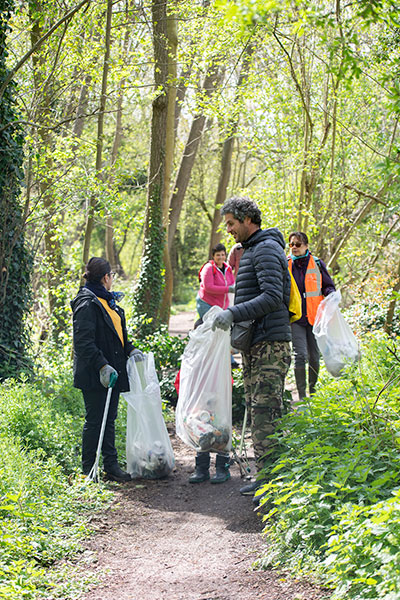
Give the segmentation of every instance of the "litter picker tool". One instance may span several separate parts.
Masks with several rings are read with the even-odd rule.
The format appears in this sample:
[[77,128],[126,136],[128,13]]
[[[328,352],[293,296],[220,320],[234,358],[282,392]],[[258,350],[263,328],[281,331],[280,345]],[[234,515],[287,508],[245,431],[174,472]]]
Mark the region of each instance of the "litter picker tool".
[[98,482],[99,480],[99,463],[101,450],[104,437],[104,433],[109,410],[110,401],[113,387],[114,387],[118,377],[117,373],[112,372],[110,376],[109,384],[103,416],[99,437],[96,454],[95,462],[88,475],[86,479],[91,481]]
[[246,429],[248,414],[247,404],[245,407],[241,436],[239,447],[237,452],[235,446],[232,446],[232,452],[233,456],[232,461],[237,463],[239,467],[241,477],[250,477],[251,469],[248,460],[245,446],[244,445],[244,441]]

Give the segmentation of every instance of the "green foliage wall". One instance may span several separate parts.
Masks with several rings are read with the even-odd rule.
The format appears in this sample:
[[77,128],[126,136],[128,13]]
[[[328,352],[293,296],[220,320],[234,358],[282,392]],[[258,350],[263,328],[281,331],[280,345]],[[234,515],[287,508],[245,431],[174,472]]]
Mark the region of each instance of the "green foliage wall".
[[[30,258],[24,242],[24,226],[23,213],[19,201],[20,186],[23,175],[22,169],[23,153],[23,138],[20,127],[12,124],[17,118],[14,106],[14,86],[11,82],[6,89],[0,103],[0,315],[0,378],[15,374],[27,367],[25,351],[24,314],[29,302],[30,266]],[[0,84],[4,81],[8,73],[6,65],[6,37],[9,31],[8,21],[14,5],[13,0],[1,0],[0,5]]]
[[387,347],[395,347],[382,332],[366,333],[362,349],[363,359],[358,369],[352,368],[338,380],[323,372],[317,393],[305,404],[285,417],[278,437],[281,456],[268,475],[269,481],[264,489],[265,531],[269,539],[263,565],[289,566],[298,574],[312,573],[335,590],[332,598],[363,600],[391,600],[400,596],[400,577],[399,456],[399,361]]
[[47,598],[62,599],[76,598],[87,583],[87,577],[75,578],[68,565],[68,557],[79,550],[81,541],[88,533],[88,521],[93,511],[100,508],[111,495],[103,486],[84,485],[83,477],[78,474],[84,409],[80,391],[72,388],[71,373],[58,355],[53,365],[42,356],[41,377],[37,382],[19,381],[10,378],[0,386],[0,411],[2,415],[0,429],[0,599],[11,600]]

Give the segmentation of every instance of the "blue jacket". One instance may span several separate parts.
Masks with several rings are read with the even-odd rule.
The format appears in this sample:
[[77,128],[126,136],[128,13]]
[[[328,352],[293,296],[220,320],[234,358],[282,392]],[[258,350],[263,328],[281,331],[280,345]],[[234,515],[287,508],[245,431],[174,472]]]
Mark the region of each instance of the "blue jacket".
[[241,258],[236,280],[235,297],[234,306],[229,308],[233,315],[233,321],[238,322],[251,319],[257,321],[256,329],[253,338],[252,345],[262,341],[291,341],[291,330],[289,320],[290,279],[285,252],[285,243],[281,233],[276,227],[264,230],[258,230],[242,243],[244,252]]

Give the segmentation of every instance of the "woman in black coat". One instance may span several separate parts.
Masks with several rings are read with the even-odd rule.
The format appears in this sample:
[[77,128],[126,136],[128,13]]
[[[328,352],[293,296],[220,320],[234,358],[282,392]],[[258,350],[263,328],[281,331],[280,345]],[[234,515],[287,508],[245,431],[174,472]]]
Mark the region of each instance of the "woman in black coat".
[[126,366],[127,357],[134,355],[137,360],[143,359],[143,354],[128,341],[124,311],[116,303],[117,294],[111,291],[114,275],[108,261],[101,258],[93,257],[87,262],[85,275],[86,283],[71,303],[73,314],[74,370],[74,386],[82,390],[86,412],[82,443],[82,466],[84,474],[88,474],[94,464],[110,378],[118,377],[112,392],[102,447],[103,463],[104,469],[109,478],[116,481],[129,481],[131,476],[120,468],[115,445],[115,422],[120,392],[129,391],[129,384]]

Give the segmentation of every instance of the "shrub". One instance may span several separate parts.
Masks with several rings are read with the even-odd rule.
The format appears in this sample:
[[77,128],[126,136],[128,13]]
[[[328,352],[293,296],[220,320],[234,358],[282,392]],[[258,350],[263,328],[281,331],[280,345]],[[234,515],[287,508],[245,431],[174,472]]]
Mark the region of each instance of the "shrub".
[[336,587],[333,598],[356,598],[360,600],[374,600],[378,599],[392,600],[400,597],[400,490],[395,490],[391,498],[366,507],[345,505],[337,515],[339,522],[332,528],[333,534],[328,538],[327,549],[327,555],[323,565],[327,570],[327,579],[329,584]]
[[[51,588],[51,597],[66,599],[75,584],[66,575],[60,580],[60,573],[49,568],[58,560],[79,550],[79,540],[87,534],[88,513],[100,507],[110,496],[110,492],[93,485],[83,486],[81,477],[72,478],[65,475],[66,458],[74,462],[66,423],[64,432],[67,452],[62,452],[62,429],[50,425],[54,415],[46,413],[47,403],[40,403],[41,398],[36,387],[10,380],[2,389],[0,408],[7,418],[0,431],[0,598],[11,600],[44,598]],[[40,449],[40,422],[43,418],[44,425],[43,438],[45,449]],[[23,401],[24,407],[18,412],[16,408],[18,401]],[[24,415],[26,415],[29,425],[23,430]],[[8,401],[12,404],[10,411],[4,413]],[[26,410],[30,403],[37,410],[31,411]],[[60,456],[64,465],[57,463]]]
[[[324,582],[337,587],[336,597],[355,598],[396,598],[391,594],[398,584],[398,570],[394,572],[394,583],[386,585],[381,575],[388,571],[387,565],[396,559],[393,549],[399,535],[397,490],[400,484],[398,435],[400,420],[398,409],[399,386],[392,374],[398,373],[399,365],[395,357],[387,348],[388,338],[381,333],[367,335],[363,350],[364,356],[359,372],[349,370],[342,379],[333,380],[326,375],[322,375],[320,389],[308,404],[285,416],[277,437],[279,444],[279,459],[268,475],[270,480],[264,488],[265,531],[271,544],[262,561],[264,565],[288,565],[296,572],[319,573]],[[380,532],[379,525],[392,535],[374,537]]]
[[19,438],[26,449],[40,449],[44,458],[52,458],[67,471],[74,470],[77,466],[80,453],[81,436],[84,412],[83,403],[80,397],[80,392],[72,387],[72,378],[70,373],[62,371],[57,381],[43,377],[42,382],[30,383],[25,380],[21,382],[11,379],[7,380],[0,389],[0,406],[2,413],[0,431]]

